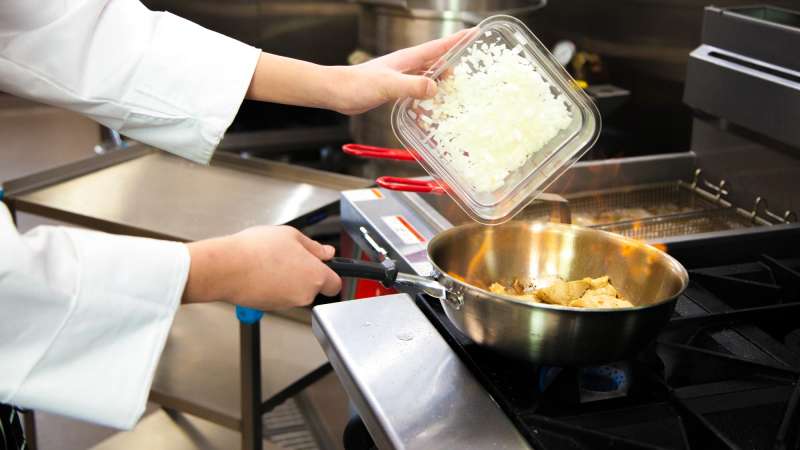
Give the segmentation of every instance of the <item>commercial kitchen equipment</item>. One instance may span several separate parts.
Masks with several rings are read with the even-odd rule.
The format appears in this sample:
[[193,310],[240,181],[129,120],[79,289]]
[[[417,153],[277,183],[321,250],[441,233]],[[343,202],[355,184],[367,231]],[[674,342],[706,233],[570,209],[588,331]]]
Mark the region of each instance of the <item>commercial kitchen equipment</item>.
[[[688,54],[701,43],[702,9],[710,4],[722,7],[742,6],[765,3],[778,7],[797,9],[797,0],[775,0],[768,2],[754,2],[749,0],[726,0],[715,2],[703,0],[620,0],[613,2],[586,0],[550,1],[547,7],[530,16],[528,24],[542,41],[549,45],[562,41],[572,41],[580,53],[599,60],[593,64],[600,67],[597,79],[587,79],[591,84],[601,82],[625,87],[630,90],[630,96],[625,106],[612,117],[604,117],[608,132],[615,128],[617,132],[607,134],[605,156],[630,156],[681,151],[687,148],[691,140],[691,111],[686,107],[681,98],[687,73]],[[791,48],[779,42],[775,47],[788,54],[792,53]],[[663,135],[658,139],[650,139],[655,134]]]
[[[614,71],[624,70],[624,76],[637,75],[646,75],[653,79],[681,82],[685,79],[689,53],[700,43],[703,20],[702,10],[710,3],[704,0],[686,0],[678,3],[668,0],[643,1],[639,0],[620,0],[614,3],[598,2],[591,0],[571,0],[558,2],[552,1],[546,7],[530,18],[530,25],[544,41],[570,40],[580,48],[600,55],[612,65]],[[748,6],[757,3],[746,0],[727,0],[713,4],[723,7]],[[796,7],[794,0],[775,0],[767,3],[775,7],[790,8]],[[656,90],[658,86],[642,87],[649,91]]]
[[414,299],[404,294],[315,307],[314,328],[334,367],[379,448],[475,448],[595,449],[606,448],[657,449],[666,448],[796,448],[800,423],[800,353],[798,324],[800,276],[800,229],[782,229],[745,244],[710,238],[691,250],[673,253],[686,265],[696,260],[694,253],[701,253],[702,265],[690,268],[691,286],[678,301],[676,314],[655,345],[638,358],[600,367],[573,369],[527,366],[481,349],[451,327],[434,301],[421,297]]
[[357,31],[358,7],[348,0],[143,0],[144,5],[153,10],[165,10],[213,30],[262,49],[267,52],[327,65],[343,64],[356,43]]
[[[339,190],[370,185],[366,180],[256,159],[246,160],[226,153],[217,153],[210,166],[198,165],[136,143],[131,146],[3,183],[6,202],[13,213],[28,213],[102,231],[186,242],[233,233],[250,226],[287,224],[301,228],[338,212]],[[165,408],[185,412],[231,429],[241,431],[243,449],[262,449],[262,416],[331,370],[321,355],[310,354],[308,360],[292,368],[264,368],[266,374],[262,378],[260,321],[239,321],[239,370],[229,365],[229,355],[236,355],[236,344],[207,331],[237,326],[233,309],[225,305],[201,305],[209,308],[186,308],[178,314],[154,380],[150,398]],[[203,361],[204,370],[197,370],[197,361]],[[211,358],[215,352],[226,353]]]
[[[794,109],[800,65],[792,52],[781,58],[777,49],[796,47],[800,32],[796,13],[767,7],[705,9],[704,44],[692,53],[685,101],[695,109],[692,151],[577,163],[548,190],[567,199],[572,222],[612,231],[662,247],[689,269],[690,286],[678,300],[673,318],[651,347],[636,358],[596,367],[556,368],[524,364],[478,346],[449,323],[442,308],[428,296],[400,294],[321,306],[314,309],[314,330],[374,440],[380,448],[776,448],[796,448],[800,443],[800,330],[796,319],[800,308],[800,226],[797,222],[800,147],[784,125],[799,116]],[[396,260],[398,269],[423,275],[432,272],[424,248],[436,234],[470,219],[445,196],[376,189],[347,191],[342,194],[342,219],[353,245],[353,256]],[[549,206],[540,202],[531,205],[516,219],[549,220]],[[778,101],[769,102],[770,91],[784,92]],[[745,89],[757,89],[766,96],[761,99]],[[731,102],[723,96],[738,97],[749,101]],[[754,40],[733,39],[746,33]]]

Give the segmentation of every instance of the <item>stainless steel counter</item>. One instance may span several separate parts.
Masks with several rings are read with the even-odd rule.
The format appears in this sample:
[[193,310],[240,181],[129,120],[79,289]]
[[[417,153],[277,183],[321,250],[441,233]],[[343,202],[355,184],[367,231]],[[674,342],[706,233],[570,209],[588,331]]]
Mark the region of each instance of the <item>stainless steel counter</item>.
[[362,418],[377,446],[382,449],[526,449],[531,447],[423,314],[408,295],[400,294],[314,307],[313,329],[350,398],[354,401]]

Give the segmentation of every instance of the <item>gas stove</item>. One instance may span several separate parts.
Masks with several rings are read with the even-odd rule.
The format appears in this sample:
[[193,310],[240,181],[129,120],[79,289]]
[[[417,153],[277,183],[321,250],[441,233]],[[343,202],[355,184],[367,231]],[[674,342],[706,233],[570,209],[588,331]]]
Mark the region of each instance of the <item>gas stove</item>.
[[[417,295],[412,299],[424,322],[452,353],[499,411],[481,410],[481,417],[500,415],[514,431],[505,431],[503,437],[517,434],[526,447],[538,449],[592,449],[613,448],[658,449],[797,449],[800,424],[800,287],[800,224],[788,223],[661,239],[667,250],[690,271],[690,285],[677,303],[673,319],[655,342],[634,360],[620,361],[600,367],[582,368],[536,367],[498,355],[473,343],[450,324],[437,300]],[[431,269],[426,261],[425,244],[448,223],[436,219],[435,210],[420,208],[410,195],[380,190],[344,191],[342,199],[342,215],[354,252],[347,255],[377,260],[386,257],[396,260],[399,270],[423,275]],[[357,321],[396,306],[394,299],[370,312],[346,311],[352,304],[376,302],[376,298],[333,305],[340,308],[338,320]],[[387,384],[386,373],[364,382],[355,371],[349,395],[370,398],[376,386]],[[377,335],[369,335],[373,352],[364,368],[384,355],[400,351],[390,337],[385,343],[374,341]],[[413,360],[404,368],[393,367],[393,375],[414,377],[421,367]],[[356,334],[339,342],[344,348],[366,337]],[[358,411],[379,411],[388,405],[380,404],[359,406]],[[339,376],[359,365],[350,361],[336,371]],[[479,445],[467,445],[475,436],[458,441],[460,448],[484,448]],[[407,395],[426,396],[425,387],[408,390]],[[396,416],[425,413],[410,411],[407,404]],[[453,373],[442,371],[435,375],[452,381]],[[512,439],[506,448],[526,448]],[[416,448],[412,446],[384,445],[379,448]],[[461,396],[462,388],[450,388],[453,396]],[[465,409],[477,401],[461,399]],[[444,396],[439,402],[452,402],[452,396]],[[459,422],[447,429],[470,426]],[[386,424],[392,421],[385,417],[375,422]],[[424,444],[441,445],[436,439]],[[418,364],[437,364],[427,360]],[[500,432],[493,436],[502,441]]]
[[[407,298],[408,306],[398,296],[376,291],[378,297],[315,308],[315,331],[347,391],[380,448],[481,448],[588,449],[619,448],[644,449],[796,449],[800,440],[800,225],[791,223],[718,233],[706,233],[666,240],[667,250],[689,270],[691,284],[677,302],[673,317],[656,341],[634,359],[590,368],[538,367],[508,358],[474,344],[450,324],[437,300],[420,295]],[[400,200],[400,194],[380,190],[343,192],[342,215],[352,245],[349,257],[393,258],[402,272],[427,273],[425,243],[437,230],[431,221]],[[410,343],[394,336],[414,337]]]
[[[364,404],[357,408],[362,415],[378,414],[369,428],[371,433],[401,436],[404,441],[420,435],[397,433],[393,427],[408,414],[419,414],[434,422],[442,419],[425,415],[425,408],[438,408],[458,397],[463,406],[450,420],[451,439],[464,433],[451,430],[476,426],[470,416],[460,417],[463,408],[478,409],[487,422],[508,422],[487,427],[486,433],[503,448],[570,449],[634,448],[639,449],[797,449],[800,420],[800,275],[800,223],[774,223],[653,238],[690,270],[690,285],[677,302],[674,316],[657,341],[635,359],[592,368],[536,367],[498,355],[471,342],[449,323],[437,300],[417,295],[413,301],[422,319],[448,350],[464,367],[463,371],[438,371],[435,375],[453,386],[427,388],[451,390],[435,402],[416,409],[407,406],[383,417],[387,403]],[[424,275],[432,270],[427,261],[426,244],[439,232],[460,222],[445,198],[372,189],[343,192],[341,207],[351,258],[394,259],[399,270]],[[665,183],[697,166],[693,154],[660,156],[580,164],[565,176],[583,180],[623,180],[630,183]],[[352,383],[344,382],[352,398],[376,399],[390,376],[414,378],[421,367],[413,360],[404,368],[393,366],[392,374],[359,374],[352,360],[336,370],[341,379],[351,370]],[[342,353],[365,338],[375,347],[363,367],[378,363],[383,355],[400,351],[390,336],[384,343],[356,333],[340,341]],[[396,299],[368,312],[340,304],[339,320],[357,321],[396,307]],[[468,432],[455,447],[443,446],[439,438],[426,440],[419,448],[482,448]],[[463,378],[473,378],[484,394],[463,397]],[[406,393],[419,398],[428,395],[424,386]],[[383,442],[381,448],[416,448]],[[614,171],[616,177],[581,175]],[[397,395],[389,391],[385,400],[393,405]],[[573,185],[575,190],[586,192],[595,187]],[[346,298],[355,298],[353,282]],[[660,222],[653,221],[650,230],[659,230]],[[373,296],[388,293],[377,286]],[[417,322],[409,318],[396,326]],[[438,364],[427,360],[418,364]],[[400,310],[391,314],[404,317]]]
[[775,236],[787,246],[773,254],[762,252],[764,242],[736,249],[736,255],[722,253],[722,258],[734,264],[696,265],[691,261],[697,252],[712,253],[726,243],[718,242],[674,252],[690,269],[690,286],[679,299],[672,320],[653,345],[635,359],[592,368],[568,368],[538,367],[507,359],[472,343],[450,324],[437,301],[419,296],[416,302],[443,337],[535,449],[586,449],[609,448],[653,449],[795,449],[800,445],[800,290],[800,231],[785,240]]
[[[547,189],[561,197],[557,208],[534,202],[515,219],[535,222],[559,218],[664,246],[689,270],[690,284],[677,303],[673,318],[654,342],[634,359],[590,368],[537,367],[499,355],[474,344],[450,324],[437,301],[423,296],[388,295],[380,288],[356,290],[354,283],[345,284],[344,298],[357,298],[355,291],[375,298],[314,308],[314,330],[379,448],[538,449],[799,449],[800,442],[800,228],[795,211],[800,210],[797,181],[800,176],[800,138],[791,113],[800,102],[797,57],[774,49],[800,45],[799,13],[761,7],[705,9],[702,45],[691,54],[684,100],[696,111],[690,152],[577,163]],[[424,275],[431,273],[425,246],[436,234],[468,220],[447,197],[368,189],[342,192],[343,255],[378,260],[391,257],[399,270]]]

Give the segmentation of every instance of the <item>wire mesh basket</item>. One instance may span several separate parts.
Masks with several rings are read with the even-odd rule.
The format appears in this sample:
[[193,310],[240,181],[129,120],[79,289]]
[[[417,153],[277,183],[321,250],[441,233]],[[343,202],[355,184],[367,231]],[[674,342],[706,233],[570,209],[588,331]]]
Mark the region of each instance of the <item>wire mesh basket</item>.
[[[720,200],[713,190],[698,189],[694,183],[677,180],[669,182],[563,194],[568,203],[572,224],[605,230],[636,239],[652,241],[672,236],[687,235],[744,228],[760,224],[770,224],[762,219],[754,219],[753,215]],[[531,204],[517,216],[516,220],[539,221],[558,221],[558,211],[552,202],[540,202]],[[441,198],[432,198],[427,201],[454,223],[464,223],[470,219],[461,213],[454,204],[448,209]]]
[[672,236],[679,236],[750,227],[754,225],[753,220],[741,213],[735,208],[729,207],[697,212],[685,213],[651,218],[643,220],[631,221],[595,226],[594,228],[616,233],[631,238],[650,241]]
[[600,191],[584,192],[564,196],[569,202],[573,224],[592,227],[616,223],[647,219],[669,215],[717,209],[718,205],[700,195],[684,182],[676,181],[651,185],[635,186]]
[[[753,219],[734,208],[715,201],[713,195],[707,193],[703,195],[690,184],[677,180],[673,182],[632,186],[596,191],[587,191],[564,195],[568,202],[573,224],[605,230],[640,240],[656,240],[671,236],[685,235],[743,228],[753,226]],[[549,204],[539,203],[527,208],[521,216],[528,220],[547,220],[548,216],[552,217]]]

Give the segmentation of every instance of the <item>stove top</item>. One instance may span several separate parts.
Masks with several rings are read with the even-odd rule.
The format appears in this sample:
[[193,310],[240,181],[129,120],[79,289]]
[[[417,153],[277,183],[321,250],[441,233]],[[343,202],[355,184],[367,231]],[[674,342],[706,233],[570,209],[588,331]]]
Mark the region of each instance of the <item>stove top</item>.
[[452,327],[437,301],[419,296],[416,301],[425,314],[535,449],[716,449],[797,449],[800,442],[800,258],[797,230],[786,241],[778,232],[766,242],[699,242],[670,251],[689,268],[691,284],[678,301],[672,320],[654,343],[635,359],[593,368],[565,368],[537,367],[508,359],[477,346]]

